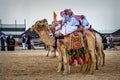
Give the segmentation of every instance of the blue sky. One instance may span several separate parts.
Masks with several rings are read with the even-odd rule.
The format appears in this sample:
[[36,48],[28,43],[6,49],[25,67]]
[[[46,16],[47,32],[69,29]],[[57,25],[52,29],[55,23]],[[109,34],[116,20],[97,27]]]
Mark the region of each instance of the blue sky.
[[23,23],[25,18],[27,23],[27,28],[31,27],[36,21],[41,19],[46,18],[50,24],[52,22],[53,18],[52,19],[53,12],[54,10],[57,14],[57,18],[58,20],[61,19],[60,14],[59,16],[60,11],[61,11],[67,8],[71,8],[75,14],[84,14],[87,18],[91,25],[93,25],[93,28],[101,32],[112,32],[118,29],[120,29],[120,22],[119,24],[120,18],[120,0],[0,0],[0,18],[2,21],[2,23],[14,23],[15,20],[17,20],[17,23]]

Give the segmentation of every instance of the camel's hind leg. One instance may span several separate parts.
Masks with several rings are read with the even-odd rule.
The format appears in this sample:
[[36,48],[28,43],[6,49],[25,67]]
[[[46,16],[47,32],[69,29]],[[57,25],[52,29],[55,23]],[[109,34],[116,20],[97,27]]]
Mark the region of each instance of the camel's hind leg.
[[104,66],[105,64],[105,54],[103,48],[103,44],[101,42],[101,56],[100,54],[101,60],[101,65]]
[[105,62],[105,52],[104,54],[102,43],[100,44],[99,42],[99,45],[97,49],[97,53],[98,61],[98,65],[103,66],[104,66]]
[[96,68],[94,69],[98,70],[99,69],[98,66],[98,60],[99,62],[98,57],[100,57],[96,55],[98,54],[95,54],[96,60]]
[[102,58],[103,62],[102,60],[102,66],[106,65],[105,64],[105,54],[103,50],[103,48],[101,52],[102,52]]
[[[96,39],[92,38],[92,40],[90,37],[86,40],[90,40],[91,39],[91,41],[87,41],[88,47],[88,51],[90,55],[91,61],[90,69],[90,73],[93,74],[96,68],[96,61],[95,48],[95,41],[94,40]],[[91,47],[91,45],[92,45],[92,46]]]
[[98,65],[104,66],[105,62],[105,54],[104,53],[102,40],[101,36],[99,34],[95,33],[96,41],[96,45],[97,43],[96,47],[98,58]]

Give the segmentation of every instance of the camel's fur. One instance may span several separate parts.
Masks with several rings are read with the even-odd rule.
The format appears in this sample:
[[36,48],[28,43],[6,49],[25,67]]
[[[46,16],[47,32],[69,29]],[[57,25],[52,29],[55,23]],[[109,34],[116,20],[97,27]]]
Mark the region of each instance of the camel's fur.
[[105,64],[105,54],[103,49],[103,45],[101,36],[99,34],[95,33],[96,41],[96,45],[97,43],[96,48],[98,60],[98,65],[104,66]]

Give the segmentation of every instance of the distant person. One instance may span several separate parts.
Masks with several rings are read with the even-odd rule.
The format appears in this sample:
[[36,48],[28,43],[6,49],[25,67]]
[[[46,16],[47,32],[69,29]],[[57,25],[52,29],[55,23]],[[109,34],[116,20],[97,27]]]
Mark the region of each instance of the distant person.
[[107,48],[108,48],[107,39],[106,34],[103,38],[104,50]]
[[5,36],[3,35],[2,34],[0,39],[1,41],[1,51],[5,51]]
[[107,42],[108,48],[110,44],[109,40],[109,37],[107,35],[106,39],[107,37]]
[[113,36],[111,35],[109,35],[109,38],[110,48],[113,48]]
[[13,51],[15,50],[15,40],[13,36],[11,36],[10,39],[10,47],[11,45],[10,50]]
[[7,46],[7,51],[11,50],[10,49],[10,45],[9,38],[10,40],[10,35],[8,35],[6,40]]
[[10,51],[14,51],[15,49],[15,40],[13,36],[11,35],[10,34],[7,38],[7,50]]
[[31,36],[28,36],[27,42],[27,46],[28,50],[31,50]]
[[9,43],[9,51],[14,51],[15,49],[15,40],[13,36],[11,35],[10,34]]
[[25,51],[26,48],[26,38],[24,33],[22,36],[22,46]]

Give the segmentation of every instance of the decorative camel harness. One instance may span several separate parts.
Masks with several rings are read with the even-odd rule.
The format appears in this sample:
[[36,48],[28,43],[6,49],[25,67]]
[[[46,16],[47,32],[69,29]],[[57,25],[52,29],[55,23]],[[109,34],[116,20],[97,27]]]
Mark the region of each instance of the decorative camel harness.
[[[86,56],[85,58],[85,56],[87,52],[86,53],[86,48],[83,47],[81,43],[83,42],[81,38],[78,34],[79,34],[79,32],[75,31],[69,35],[70,39],[70,50],[67,51],[67,53],[70,57],[69,62],[69,64],[71,67],[75,60],[76,60],[79,65],[80,65],[85,62],[87,64],[88,64],[88,60]],[[61,39],[65,39],[63,38],[58,38]],[[63,35],[62,37],[64,37]],[[55,29],[54,28],[54,30],[55,30]],[[61,36],[60,35],[60,37],[61,37]]]
[[78,32],[73,32],[70,36],[70,50],[66,53],[70,56],[71,56],[69,60],[69,65],[72,65],[76,59],[77,61],[77,63],[81,65],[84,61],[87,65],[88,64],[88,60],[85,56],[87,52],[86,51],[86,50],[82,45],[81,43],[83,42],[79,35],[78,36]]

